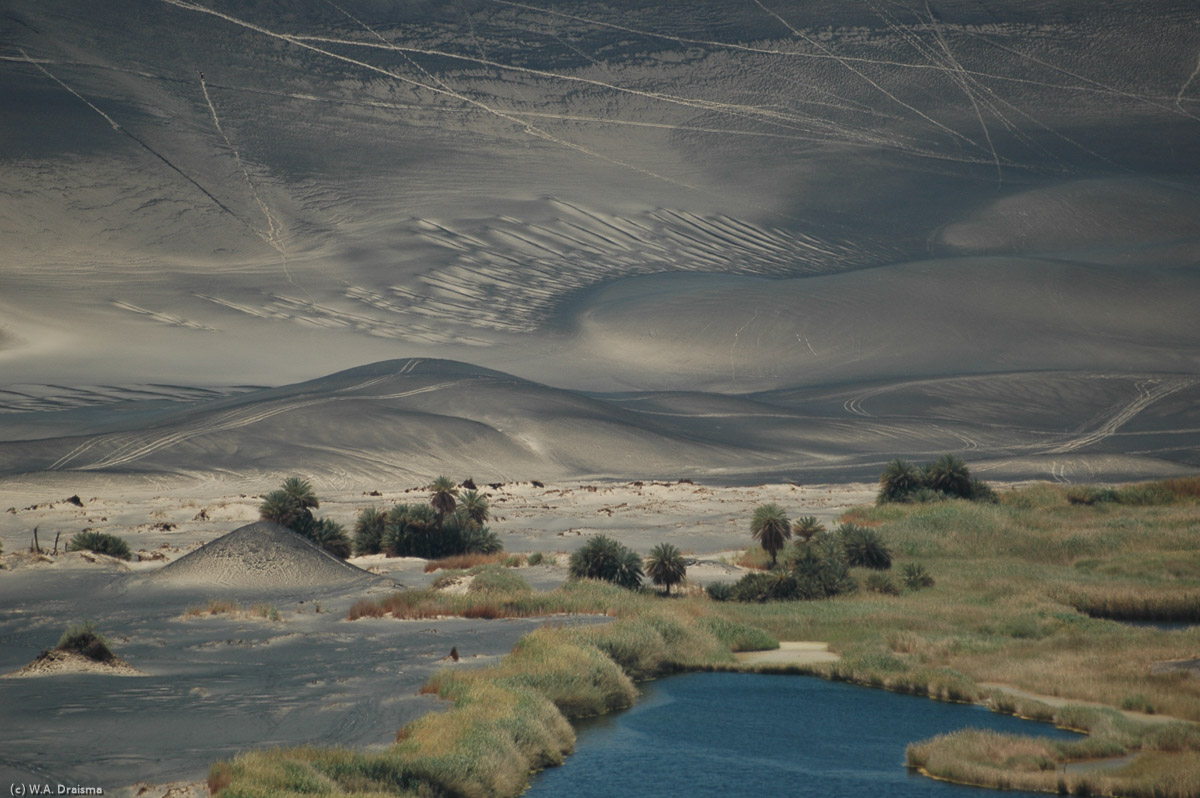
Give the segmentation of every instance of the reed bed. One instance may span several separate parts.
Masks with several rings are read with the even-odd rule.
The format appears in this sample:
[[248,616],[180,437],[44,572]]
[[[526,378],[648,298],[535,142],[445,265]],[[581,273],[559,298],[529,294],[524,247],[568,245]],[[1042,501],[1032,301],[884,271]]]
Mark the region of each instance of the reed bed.
[[778,647],[778,642],[768,634],[714,614],[712,603],[700,598],[667,600],[592,581],[572,582],[553,592],[539,594],[495,564],[479,567],[468,593],[452,594],[435,590],[398,592],[381,600],[356,604],[349,617],[424,618],[451,615],[470,617],[527,617],[560,613],[607,615],[613,623],[583,627],[546,627],[527,634],[497,666],[484,669],[448,669],[438,672],[422,690],[454,703],[450,711],[426,715],[400,730],[395,744],[380,752],[301,748],[249,752],[213,766],[210,781],[223,798],[351,794],[490,796],[516,796],[525,789],[532,771],[561,762],[575,743],[569,719],[600,714],[631,705],[637,695],[635,681],[677,671],[733,667],[733,651]]

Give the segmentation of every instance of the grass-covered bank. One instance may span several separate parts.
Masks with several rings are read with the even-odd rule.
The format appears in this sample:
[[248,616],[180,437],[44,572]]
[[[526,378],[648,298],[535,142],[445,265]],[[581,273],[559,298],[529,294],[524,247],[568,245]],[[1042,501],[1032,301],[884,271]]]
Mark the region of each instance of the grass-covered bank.
[[[1200,588],[1200,506],[1188,480],[1114,491],[1119,500],[1076,501],[1068,489],[1045,485],[1000,494],[997,504],[949,500],[858,508],[841,520],[876,531],[894,554],[894,567],[920,563],[935,578],[933,586],[893,595],[865,590],[820,601],[715,602],[696,595],[667,599],[585,580],[548,593],[535,592],[511,569],[476,567],[467,592],[407,591],[356,606],[351,616],[500,618],[567,613],[605,614],[614,622],[597,627],[545,629],[530,635],[496,668],[448,671],[434,678],[427,689],[455,702],[451,711],[423,718],[403,730],[396,745],[376,754],[303,749],[253,752],[214,767],[214,786],[228,785],[226,795],[355,794],[509,795],[526,784],[530,770],[559,761],[573,740],[566,719],[624,706],[633,699],[632,680],[679,670],[735,667],[730,651],[772,647],[774,639],[828,641],[843,659],[836,664],[796,666],[792,670],[943,699],[990,703],[995,709],[1090,731],[1090,738],[1067,746],[1036,738],[966,732],[912,745],[909,761],[931,775],[968,783],[1106,795],[1200,796],[1200,738],[1191,724],[1134,725],[1119,713],[1015,698],[988,685],[996,683],[1063,699],[1200,722],[1200,681],[1190,669],[1173,666],[1200,657],[1200,630],[1167,631],[1129,626],[1107,619],[1136,611],[1139,617],[1179,616]],[[1126,756],[1131,760],[1104,771],[1081,772],[1081,763]]]
[[[895,552],[896,566],[920,561],[937,580],[933,587],[896,596],[862,593],[826,601],[722,605],[726,617],[764,629],[780,639],[826,640],[843,658],[836,664],[804,666],[795,671],[944,699],[986,703],[999,710],[1089,731],[1090,739],[1072,746],[1036,739],[969,731],[912,745],[909,763],[936,777],[978,785],[1098,795],[1154,795],[1179,798],[1200,796],[1200,736],[1195,725],[1137,724],[1114,712],[1079,706],[1059,707],[1006,694],[990,686],[996,683],[1063,702],[1089,702],[1150,715],[1200,721],[1200,627],[1173,631],[1125,625],[1114,619],[1200,621],[1200,506],[1195,495],[1200,480],[1173,480],[1104,491],[1043,485],[1002,493],[997,504],[951,501],[864,507],[846,514],[843,520],[875,529]],[[1128,757],[1130,762],[1088,772],[1088,761]],[[1118,497],[1089,503],[1077,501],[1080,495]]]
[[427,715],[401,729],[395,744],[380,752],[304,748],[252,751],[212,766],[209,787],[223,796],[361,795],[514,796],[524,790],[533,771],[560,762],[575,744],[569,719],[600,714],[630,705],[638,694],[633,681],[673,672],[733,666],[732,652],[778,647],[777,641],[764,632],[723,618],[712,603],[702,598],[665,599],[595,581],[572,582],[550,593],[533,593],[520,578],[495,565],[479,569],[468,593],[456,595],[437,591],[403,591],[380,601],[357,605],[350,617],[389,615],[406,618],[453,614],[479,618],[522,617],[560,613],[602,614],[614,618],[611,623],[582,627],[546,627],[525,636],[497,666],[480,669],[448,668],[438,673],[423,690],[454,702],[449,711]]

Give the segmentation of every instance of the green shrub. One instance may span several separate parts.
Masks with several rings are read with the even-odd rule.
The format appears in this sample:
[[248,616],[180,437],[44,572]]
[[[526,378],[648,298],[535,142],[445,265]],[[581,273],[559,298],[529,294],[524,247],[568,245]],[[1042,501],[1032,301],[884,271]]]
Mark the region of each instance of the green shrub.
[[891,568],[892,558],[891,551],[883,542],[879,534],[873,529],[846,523],[839,526],[836,533],[845,551],[848,562],[851,566],[885,570]]
[[467,572],[475,576],[468,589],[469,593],[490,592],[502,592],[506,593],[529,592],[533,589],[524,578],[510,568],[496,565],[484,565],[473,568]]
[[906,563],[902,569],[902,580],[906,588],[915,591],[920,590],[934,585],[934,579],[927,571],[923,565],[918,563]]
[[503,551],[503,544],[498,534],[485,527],[481,527],[473,524],[466,527],[461,536],[463,553],[474,554],[496,554]]
[[83,531],[72,537],[67,546],[67,551],[90,551],[123,560],[131,560],[131,554],[128,544],[121,538],[111,534],[93,531]]
[[91,621],[69,627],[62,635],[56,646],[57,650],[77,653],[97,662],[111,662],[115,657],[107,645],[107,641],[96,632]]
[[382,550],[382,543],[387,521],[387,514],[372,506],[363,509],[359,514],[355,522],[353,547],[356,555],[379,554]]
[[727,582],[715,582],[706,586],[705,590],[710,599],[721,602],[734,600],[734,584]]
[[626,588],[635,589],[640,588],[643,575],[640,556],[615,540],[604,535],[598,535],[590,540],[570,556],[569,573],[573,579],[598,579],[610,582]]
[[527,559],[527,564],[530,566],[534,566],[542,564],[545,558],[541,552],[534,552],[529,555]]
[[852,592],[857,589],[857,584],[848,571],[850,566],[843,547],[835,537],[799,548],[790,566],[796,585],[796,598],[811,600],[821,599]]
[[770,601],[796,599],[801,597],[796,578],[786,571],[758,572],[746,574],[732,588],[732,597],[734,601],[759,603]]
[[297,530],[310,540],[335,556],[344,559],[351,555],[351,542],[342,525],[328,518],[321,518]]

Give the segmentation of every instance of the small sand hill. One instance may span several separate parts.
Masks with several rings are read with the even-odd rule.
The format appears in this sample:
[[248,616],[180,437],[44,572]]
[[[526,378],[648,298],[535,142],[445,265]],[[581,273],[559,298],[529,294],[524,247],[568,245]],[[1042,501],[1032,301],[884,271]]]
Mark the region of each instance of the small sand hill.
[[110,659],[103,661],[94,660],[78,652],[53,649],[41,652],[31,663],[16,671],[6,674],[1,678],[26,678],[66,674],[89,673],[123,676],[142,676],[146,675],[115,655]]
[[148,579],[153,584],[167,586],[208,586],[238,589],[273,590],[322,587],[347,586],[377,577],[341,560],[284,527],[268,522],[258,522],[240,528],[209,543],[153,573]]

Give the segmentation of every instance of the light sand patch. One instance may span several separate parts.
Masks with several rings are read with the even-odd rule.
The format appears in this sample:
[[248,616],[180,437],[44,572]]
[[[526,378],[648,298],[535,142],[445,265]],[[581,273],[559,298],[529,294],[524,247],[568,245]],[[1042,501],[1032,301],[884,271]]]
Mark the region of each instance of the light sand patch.
[[836,653],[829,651],[829,644],[824,642],[808,641],[781,641],[779,649],[764,651],[740,652],[733,654],[738,662],[744,664],[768,664],[789,665],[830,663],[840,661],[840,656]]

